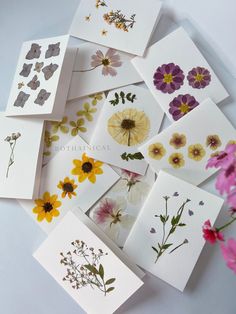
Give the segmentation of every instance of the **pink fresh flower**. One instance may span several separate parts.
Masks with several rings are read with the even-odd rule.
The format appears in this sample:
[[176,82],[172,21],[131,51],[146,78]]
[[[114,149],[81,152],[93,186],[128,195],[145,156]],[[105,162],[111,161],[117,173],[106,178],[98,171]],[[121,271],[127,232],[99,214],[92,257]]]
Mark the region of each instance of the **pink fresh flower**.
[[224,241],[224,236],[221,232],[217,231],[217,229],[212,227],[210,220],[207,220],[204,224],[202,228],[203,232],[203,236],[205,240],[212,244],[216,243],[217,240],[222,241]]
[[222,244],[221,245],[221,251],[224,258],[228,267],[236,273],[236,240],[232,238],[228,239],[228,240],[226,245]]
[[226,147],[225,151],[222,151],[217,154],[213,157],[209,159],[207,164],[206,168],[211,168],[213,167],[218,168],[220,167],[225,169],[233,162],[236,157],[235,152],[236,154],[236,144],[228,144]]
[[97,50],[96,54],[92,56],[91,66],[95,68],[100,66],[104,66],[102,68],[102,74],[105,76],[109,75],[114,76],[118,75],[117,74],[117,71],[113,68],[118,67],[119,67],[123,64],[122,63],[120,60],[120,56],[115,49],[113,49],[109,48],[105,55],[103,54],[101,50]]
[[227,199],[228,204],[230,204],[233,208],[232,210],[231,208],[231,213],[233,209],[235,214],[236,210],[236,188],[232,190],[228,196]]
[[216,188],[222,195],[224,192],[229,193],[232,186],[234,186],[236,183],[236,161],[235,161],[229,165],[227,169],[221,171],[217,178],[216,184]]

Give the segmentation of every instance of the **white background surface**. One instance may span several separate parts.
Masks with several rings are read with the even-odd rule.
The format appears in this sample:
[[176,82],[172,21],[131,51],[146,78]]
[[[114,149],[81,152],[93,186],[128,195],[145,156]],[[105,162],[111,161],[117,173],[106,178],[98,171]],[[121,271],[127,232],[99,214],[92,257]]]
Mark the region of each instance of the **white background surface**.
[[[0,313],[7,314],[79,314],[83,312],[64,290],[47,274],[33,258],[32,254],[46,237],[39,227],[15,201],[1,200],[0,206]],[[236,301],[235,297],[236,277],[225,265],[217,246],[206,245],[202,253],[185,291],[183,294],[158,279],[148,275],[145,279],[145,285],[117,312],[128,314],[196,314],[200,313],[209,314],[236,314]],[[74,13],[79,2],[78,0],[42,0],[37,2],[28,0],[0,0],[0,37],[1,41],[0,58],[0,109],[4,110],[6,105],[22,41],[44,37],[62,35],[68,31]],[[236,127],[236,81],[225,68],[204,36],[204,32],[199,33],[189,20],[182,23],[191,31],[198,46],[232,96],[221,107],[223,111]],[[205,19],[210,18],[209,13],[214,11],[218,1],[199,0],[194,2],[200,14],[204,15]],[[172,10],[165,11],[152,42],[161,37],[170,24],[173,14]],[[228,24],[227,5],[225,13],[222,9],[221,14],[218,18],[221,24]],[[211,180],[203,186],[209,192],[217,193],[214,188],[214,181]],[[224,223],[226,216],[223,209],[216,224]],[[236,236],[236,224],[224,234]],[[179,8],[179,0],[171,0],[172,4]],[[236,3],[231,8],[232,12],[236,10]],[[170,123],[165,120],[164,127]],[[227,32],[222,36],[228,36]],[[232,36],[230,40],[236,40]],[[24,184],[24,177],[21,182]]]

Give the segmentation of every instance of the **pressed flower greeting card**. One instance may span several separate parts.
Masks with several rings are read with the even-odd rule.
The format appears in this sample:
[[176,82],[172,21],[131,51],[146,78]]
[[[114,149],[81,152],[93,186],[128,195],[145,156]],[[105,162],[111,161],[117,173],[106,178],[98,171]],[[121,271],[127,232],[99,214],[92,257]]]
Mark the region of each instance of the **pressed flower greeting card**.
[[40,185],[40,190],[39,197],[31,201],[20,201],[20,203],[27,212],[42,228],[45,232],[49,233],[68,211],[77,205],[84,211],[86,211],[119,179],[119,175],[110,167],[102,162],[89,158],[86,153],[88,145],[78,136],[65,145],[60,147],[60,152],[54,156],[47,165],[43,167]]
[[137,57],[132,60],[135,67],[143,78],[148,87],[169,118],[173,121],[177,121],[197,106],[204,100],[209,97],[217,104],[229,96],[227,92],[210,66],[189,36],[183,28],[178,29],[148,48],[144,58]]
[[68,98],[69,100],[108,90],[131,84],[140,82],[143,80],[131,63],[133,56],[113,49],[90,43],[85,43],[79,46],[76,58],[72,76]]
[[159,170],[164,169],[168,172],[189,182],[198,185],[218,170],[214,168],[206,168],[208,159],[224,148],[228,142],[235,139],[236,131],[229,121],[215,103],[208,98],[187,115],[154,137],[140,148],[143,155],[154,171],[158,172]]
[[121,260],[113,252],[95,233],[88,228],[84,222],[77,218],[74,214],[69,212],[34,254],[34,256],[39,262],[51,275],[86,312],[92,314],[102,313],[107,314],[113,313],[117,309],[134,293],[143,285],[142,280]]
[[99,145],[107,145],[108,147],[107,151],[101,150],[94,150],[90,152],[91,156],[95,158],[124,169],[143,175],[147,168],[147,164],[144,160],[142,154],[138,151],[138,147],[153,136],[158,133],[164,114],[151,94],[147,89],[131,85],[120,89],[111,91],[108,96],[102,110],[96,127],[90,143],[92,146]]
[[[140,1],[132,0],[127,1],[119,0],[107,0],[102,1],[98,0],[82,0],[80,3],[71,26],[70,33],[73,36],[126,52],[137,55],[142,56],[149,42],[151,36],[160,17],[161,1],[155,0]],[[147,11],[147,7],[153,8]]]
[[105,99],[105,94],[101,93],[90,95],[90,96],[75,100],[67,102],[65,110],[63,117],[61,121],[47,121],[46,124],[44,138],[44,155],[43,164],[45,165],[51,158],[57,154],[61,147],[67,144],[70,140],[78,135],[85,141],[89,142],[91,137],[97,121]]
[[1,154],[0,171],[0,197],[9,198],[32,199],[33,197],[37,197],[39,188],[39,181],[36,177],[40,177],[42,163],[43,143],[42,138],[44,127],[43,121],[32,119],[5,117],[3,112],[0,112],[0,150]]
[[36,116],[44,119],[59,120],[62,118],[69,88],[76,51],[74,48],[70,48],[68,44],[69,40],[69,35],[57,37],[37,40],[23,43],[19,57],[15,75],[10,94],[6,111],[6,116]]
[[149,167],[144,177],[136,173],[121,169],[116,169],[122,178],[109,190],[97,204],[93,206],[89,212],[89,216],[115,243],[121,247],[123,247],[125,241],[145,200],[149,193],[151,187],[155,181],[155,174]]
[[202,236],[202,227],[206,219],[210,219],[213,224],[218,215],[223,204],[224,200],[160,170],[160,172],[157,179],[132,229],[124,246],[124,250],[134,262],[158,277],[180,290],[183,291],[194,268],[205,242]]

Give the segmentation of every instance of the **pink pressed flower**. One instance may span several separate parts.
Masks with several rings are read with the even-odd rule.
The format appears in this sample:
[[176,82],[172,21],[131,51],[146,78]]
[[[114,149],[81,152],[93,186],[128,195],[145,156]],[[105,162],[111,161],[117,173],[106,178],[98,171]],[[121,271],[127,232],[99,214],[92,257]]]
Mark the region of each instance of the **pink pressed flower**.
[[216,243],[217,240],[222,241],[224,241],[224,236],[221,232],[217,231],[217,229],[212,227],[210,221],[211,220],[207,220],[204,224],[202,228],[203,232],[203,236],[205,240],[212,244]]
[[92,58],[91,65],[94,68],[101,66],[103,66],[102,70],[102,74],[105,76],[109,75],[114,76],[118,75],[117,74],[117,71],[113,68],[115,67],[119,67],[123,64],[122,63],[120,60],[120,56],[115,49],[112,49],[110,47],[104,57],[104,55],[101,50],[97,50],[96,54],[91,57]]
[[111,216],[112,217],[114,209],[116,208],[116,202],[113,200],[108,198],[104,198],[100,203],[100,204],[95,213],[97,223],[104,223],[108,218],[109,220]]
[[216,184],[216,188],[222,195],[224,192],[229,193],[232,186],[234,186],[236,183],[236,161],[233,162],[233,163],[229,165],[227,169],[221,171],[217,178]]
[[228,144],[225,149],[225,150],[220,152],[216,154],[211,158],[208,161],[206,168],[213,168],[211,167],[220,168],[218,167],[224,168],[224,169],[228,167],[236,157],[235,152],[236,154],[236,144]]
[[233,207],[233,209],[231,209],[231,213],[234,208],[234,214],[235,212],[236,214],[236,187],[235,189],[231,191],[227,198],[227,202]]
[[231,238],[227,240],[227,245],[221,244],[221,251],[224,258],[228,267],[236,273],[236,240],[232,238]]
[[123,176],[124,174],[124,177],[132,181],[134,181],[138,182],[141,177],[141,175],[130,171],[128,170],[122,169],[121,172]]

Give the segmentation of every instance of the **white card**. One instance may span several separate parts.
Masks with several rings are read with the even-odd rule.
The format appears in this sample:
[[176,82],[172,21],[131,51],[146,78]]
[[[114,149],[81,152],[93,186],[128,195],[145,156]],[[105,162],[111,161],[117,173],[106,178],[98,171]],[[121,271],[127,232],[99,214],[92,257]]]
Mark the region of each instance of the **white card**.
[[201,104],[188,114],[153,138],[140,148],[140,150],[151,167],[157,172],[163,168],[168,172],[193,184],[198,185],[217,171],[217,169],[213,168],[206,169],[206,165],[209,158],[218,151],[224,149],[228,142],[235,139],[236,130],[222,112],[212,100],[206,98]]
[[77,205],[85,212],[119,179],[119,175],[109,166],[99,161],[88,158],[85,152],[87,145],[79,136],[73,139],[57,154],[50,161],[47,165],[43,167],[40,185],[40,194],[39,198],[31,201],[20,201],[21,205],[27,212],[41,227],[47,234],[54,228],[67,212]]
[[197,261],[205,242],[202,233],[202,227],[205,221],[209,219],[213,225],[217,217],[223,204],[224,200],[188,183],[161,171],[147,199],[125,244],[124,250],[134,262],[148,271],[180,290],[183,291]]
[[181,27],[153,45],[148,48],[144,58],[137,57],[132,60],[134,65],[142,77],[152,93],[167,115],[172,121],[176,121],[193,109],[202,101],[209,97],[217,104],[229,96],[227,92],[210,66],[184,29]]
[[123,247],[125,241],[134,223],[151,188],[155,181],[155,174],[149,167],[145,176],[138,175],[138,174],[122,169],[116,169],[122,178],[107,192],[99,202],[90,209],[89,216],[118,246]]
[[131,62],[131,60],[134,56],[113,49],[90,43],[85,43],[79,46],[76,58],[71,81],[68,97],[69,100],[108,90],[143,81],[143,80],[134,67]]
[[[161,2],[156,0],[148,0],[144,2],[132,0],[127,1],[117,0],[82,0],[75,15],[70,31],[71,35],[76,37],[133,54],[142,56],[147,46],[151,36],[160,17]],[[149,10],[146,8],[152,8]]]
[[45,119],[60,120],[63,114],[67,97],[76,53],[76,49],[68,47],[69,35],[62,36],[25,42],[24,42],[19,56],[18,63],[9,98],[6,111],[6,116],[35,116]]
[[0,132],[1,136],[0,143],[1,158],[0,167],[0,197],[7,198],[31,199],[38,196],[39,182],[38,177],[40,177],[42,162],[43,144],[42,137],[44,130],[44,125],[43,121],[33,119],[15,118],[5,117],[3,112],[0,112]]
[[67,103],[65,110],[64,115],[61,121],[47,121],[46,124],[44,140],[44,154],[43,165],[47,164],[49,160],[53,157],[74,137],[78,135],[85,141],[89,142],[91,138],[93,132],[101,110],[105,99],[105,93],[100,93],[79,99],[73,100]]
[[153,136],[158,133],[163,117],[164,113],[151,94],[147,89],[131,85],[120,89],[111,91],[108,95],[90,143],[93,146],[105,146],[109,148],[106,150],[93,150],[88,153],[93,157],[121,168],[126,169],[139,174],[144,175],[147,168],[147,164],[138,150],[139,146],[147,141]]
[[113,252],[110,248],[106,245],[82,222],[72,213],[68,213],[64,219],[50,235],[34,254],[35,258],[83,309],[87,313],[94,314],[101,313],[108,314],[112,313],[117,309],[134,293],[143,285],[142,280],[125,265]]

